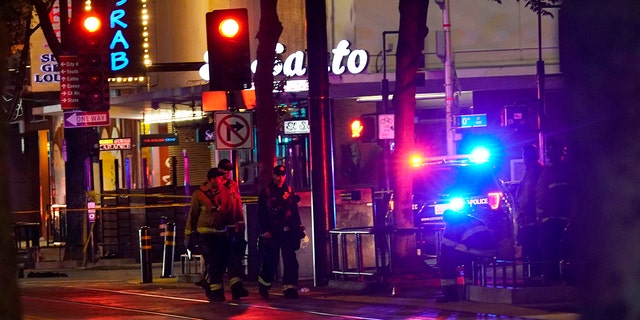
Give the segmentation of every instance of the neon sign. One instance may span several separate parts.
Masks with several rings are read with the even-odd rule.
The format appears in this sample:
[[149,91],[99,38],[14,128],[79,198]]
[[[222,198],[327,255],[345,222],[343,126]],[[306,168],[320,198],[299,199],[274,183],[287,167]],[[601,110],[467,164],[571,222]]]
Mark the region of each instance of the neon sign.
[[111,7],[107,10],[109,23],[109,30],[108,37],[110,61],[110,69],[113,77],[128,77],[145,75],[145,63],[148,59],[148,45],[147,27],[148,15],[147,11],[146,0],[114,0]]
[[[330,72],[336,75],[340,75],[346,72],[353,74],[358,74],[363,72],[367,69],[369,61],[369,55],[367,51],[363,49],[350,49],[351,43],[347,40],[341,40],[334,49],[330,50],[333,54],[330,65]],[[276,60],[273,71],[274,76],[283,75],[290,77],[306,75],[308,69],[305,67],[306,55],[304,51],[296,51],[283,60]],[[199,73],[202,79],[209,81],[208,65],[206,64],[200,68]],[[281,54],[285,52],[285,48],[282,44],[278,43],[276,47],[276,54]],[[251,65],[251,71],[255,74],[257,66],[257,60],[254,60]],[[208,63],[207,58],[208,56],[205,52],[205,64]]]

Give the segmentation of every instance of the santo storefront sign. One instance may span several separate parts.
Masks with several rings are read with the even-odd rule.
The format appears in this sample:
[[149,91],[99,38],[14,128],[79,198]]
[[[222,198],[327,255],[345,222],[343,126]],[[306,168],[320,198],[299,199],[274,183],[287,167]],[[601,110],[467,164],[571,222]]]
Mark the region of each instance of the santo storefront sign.
[[132,149],[132,145],[131,138],[111,138],[107,139],[99,139],[99,151],[128,150]]
[[147,135],[140,135],[140,147],[148,147],[169,146],[175,146],[179,145],[179,140],[177,134],[151,134]]
[[[331,49],[330,72],[335,75],[341,75],[345,73],[352,74],[359,74],[366,71],[369,63],[369,54],[365,49],[351,48],[351,42],[343,39],[339,41],[335,48]],[[273,69],[273,76],[283,75],[289,77],[301,77],[307,75],[307,68],[305,63],[307,59],[305,51],[297,51],[290,54],[285,58],[281,59],[277,59]],[[199,74],[202,79],[208,81],[210,80],[208,60],[208,52],[204,53],[205,63],[199,70]],[[277,56],[281,56],[285,54],[286,48],[282,43],[277,43],[275,52]],[[255,74],[257,67],[257,59],[251,63],[251,71]],[[290,80],[287,83],[296,81]]]

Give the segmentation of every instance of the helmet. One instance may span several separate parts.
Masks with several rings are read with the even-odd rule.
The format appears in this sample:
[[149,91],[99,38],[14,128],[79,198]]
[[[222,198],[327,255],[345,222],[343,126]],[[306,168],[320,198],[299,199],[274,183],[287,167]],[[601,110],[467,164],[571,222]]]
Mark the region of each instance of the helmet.
[[546,142],[545,147],[545,153],[548,159],[552,162],[558,162],[562,160],[566,155],[567,151],[567,148],[558,141],[556,140],[550,139]]
[[539,150],[538,146],[534,144],[529,144],[531,145],[526,145],[522,147],[522,157],[525,162],[528,161],[535,161],[539,159]]

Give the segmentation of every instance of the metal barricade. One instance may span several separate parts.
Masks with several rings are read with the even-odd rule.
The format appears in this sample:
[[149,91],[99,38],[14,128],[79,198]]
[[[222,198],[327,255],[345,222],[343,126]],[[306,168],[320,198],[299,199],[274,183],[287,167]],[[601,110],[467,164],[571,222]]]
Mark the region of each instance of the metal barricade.
[[387,229],[371,227],[361,227],[357,228],[339,228],[330,230],[331,258],[332,274],[345,276],[352,275],[358,276],[359,280],[363,281],[365,276],[384,276],[386,270],[388,270],[390,261],[389,257],[390,251],[390,234]]

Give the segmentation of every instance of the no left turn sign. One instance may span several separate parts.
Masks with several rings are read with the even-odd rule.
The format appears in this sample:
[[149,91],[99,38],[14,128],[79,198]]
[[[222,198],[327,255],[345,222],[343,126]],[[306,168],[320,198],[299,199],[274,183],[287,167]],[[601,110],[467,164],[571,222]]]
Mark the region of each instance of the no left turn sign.
[[214,117],[216,132],[216,148],[220,150],[235,149],[253,149],[253,127],[251,113],[216,112]]

